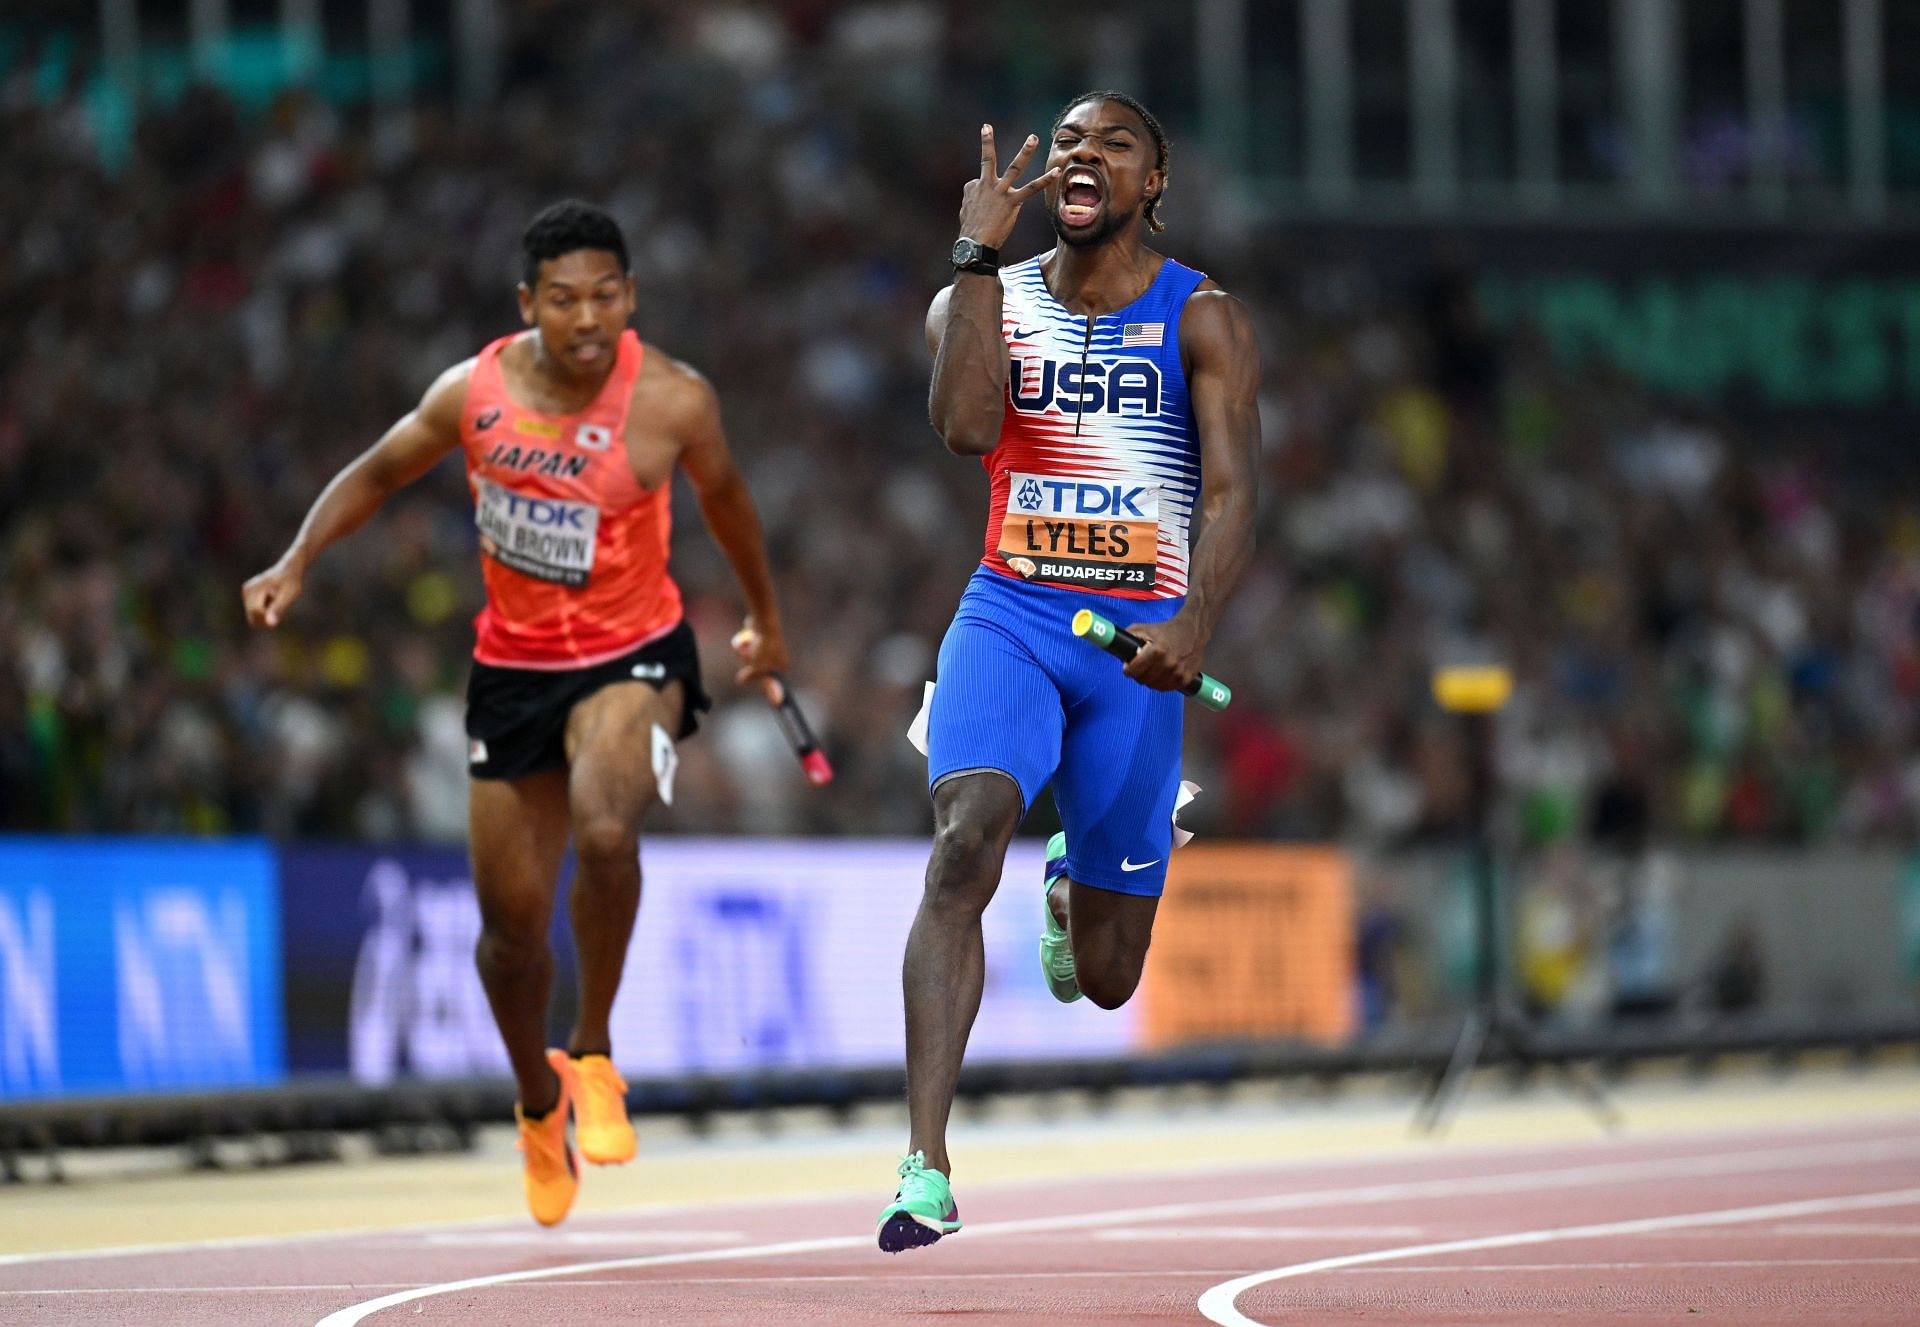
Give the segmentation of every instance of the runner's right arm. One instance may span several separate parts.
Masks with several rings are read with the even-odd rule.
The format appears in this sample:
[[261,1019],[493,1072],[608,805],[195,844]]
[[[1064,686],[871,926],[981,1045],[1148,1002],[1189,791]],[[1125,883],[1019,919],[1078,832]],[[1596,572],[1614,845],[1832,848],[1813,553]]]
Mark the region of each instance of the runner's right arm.
[[248,580],[243,587],[243,602],[250,625],[274,627],[299,595],[306,571],[320,551],[359,527],[396,491],[420,477],[460,444],[460,421],[472,367],[470,360],[447,370],[433,383],[418,406],[395,423],[384,436],[336,474],[313,503],[291,544],[275,565]]
[[[949,450],[959,455],[989,455],[997,445],[1003,417],[1009,363],[1001,327],[1002,287],[998,275],[963,271],[935,297],[928,314],[926,338],[935,357],[929,398],[929,419]],[[1030,135],[1003,175],[998,170],[991,126],[981,126],[981,175],[964,186],[959,235],[998,250],[1010,237],[1023,202],[1054,179],[1059,170],[1049,170],[1023,187],[1014,184],[1037,148],[1038,138]]]

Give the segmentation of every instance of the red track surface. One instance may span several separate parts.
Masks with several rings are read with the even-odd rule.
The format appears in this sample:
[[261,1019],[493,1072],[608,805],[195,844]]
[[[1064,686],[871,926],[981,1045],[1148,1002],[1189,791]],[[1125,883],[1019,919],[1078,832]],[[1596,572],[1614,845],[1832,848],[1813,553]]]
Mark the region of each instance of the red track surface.
[[[1210,1288],[1241,1276],[1367,1253],[1369,1260],[1256,1284],[1238,1296],[1237,1310],[1255,1323],[1586,1324],[1609,1323],[1920,1324],[1920,1120],[1909,1125],[1658,1140],[1602,1140],[1576,1147],[1467,1151],[1047,1185],[958,1186],[967,1229],[932,1248],[888,1258],[873,1248],[870,1222],[883,1196],[664,1209],[582,1219],[549,1233],[518,1223],[490,1223],[110,1255],[73,1255],[0,1263],[0,1321],[26,1323],[318,1323],[494,1323],[561,1322],[896,1324],[918,1316],[960,1317],[972,1324],[1206,1323],[1198,1302]],[[411,1290],[510,1274],[530,1279],[443,1289],[355,1318],[347,1309]],[[1420,1251],[1461,1240],[1470,1248]]]

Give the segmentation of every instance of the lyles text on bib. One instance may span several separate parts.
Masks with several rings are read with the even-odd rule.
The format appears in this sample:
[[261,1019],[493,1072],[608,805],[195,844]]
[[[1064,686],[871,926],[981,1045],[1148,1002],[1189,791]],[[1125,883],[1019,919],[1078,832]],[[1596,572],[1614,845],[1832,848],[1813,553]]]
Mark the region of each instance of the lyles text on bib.
[[1158,485],[1055,477],[1015,472],[1009,475],[1008,497],[998,551],[1010,567],[1024,579],[1080,587],[1143,589],[1154,587],[1158,560]]

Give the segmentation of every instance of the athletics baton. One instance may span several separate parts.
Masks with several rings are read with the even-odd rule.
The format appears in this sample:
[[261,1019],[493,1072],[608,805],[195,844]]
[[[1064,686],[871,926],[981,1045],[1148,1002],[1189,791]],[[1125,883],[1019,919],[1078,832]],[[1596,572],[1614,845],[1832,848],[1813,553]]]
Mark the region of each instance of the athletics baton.
[[[815,786],[823,786],[833,781],[833,769],[784,676],[778,673],[768,673],[762,678],[763,690],[778,719],[781,728],[802,767],[808,782]],[[732,638],[733,647],[744,656],[751,648],[751,636],[743,631]]]
[[[1088,641],[1124,662],[1131,661],[1146,642],[1089,609],[1081,609],[1073,617],[1071,627],[1073,634]],[[1228,707],[1232,694],[1230,688],[1204,672],[1182,690],[1209,708],[1221,712]]]

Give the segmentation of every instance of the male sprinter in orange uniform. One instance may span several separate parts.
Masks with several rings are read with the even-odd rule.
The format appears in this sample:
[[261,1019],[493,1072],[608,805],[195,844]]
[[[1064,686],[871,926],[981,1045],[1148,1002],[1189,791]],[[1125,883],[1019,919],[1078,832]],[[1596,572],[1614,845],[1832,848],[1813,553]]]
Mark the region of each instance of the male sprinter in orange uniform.
[[[982,914],[998,884],[1007,844],[1035,797],[1051,779],[1064,827],[1063,865],[1048,872],[1042,962],[1055,997],[1119,1007],[1138,984],[1165,875],[1179,777],[1183,687],[1195,678],[1214,625],[1251,552],[1259,429],[1257,348],[1246,308],[1204,276],[1144,246],[1167,182],[1167,141],[1155,118],[1127,94],[1096,91],[1073,99],[1054,122],[1046,172],[1024,187],[1015,183],[1039,144],[1032,136],[999,174],[990,126],[981,126],[981,176],[965,185],[952,284],[933,300],[926,329],[934,359],[929,415],[950,451],[982,458],[991,483],[984,558],[970,580],[941,649],[926,731],[936,828],[923,899],[908,940],[904,966],[910,1143],[895,1199],[879,1214],[878,1243],[888,1253],[928,1244],[961,1227],[951,1188],[945,1128],[983,983]],[[1059,243],[1050,252],[1002,269],[998,255],[1026,198],[1042,192]],[[1124,622],[1147,643],[1125,667],[1073,637],[1068,622],[1083,607]]]
[[[501,338],[440,376],[417,407],[326,485],[284,556],[242,590],[250,623],[275,627],[295,600],[312,560],[451,451],[462,448],[475,505],[486,591],[468,694],[471,858],[483,925],[476,963],[516,1076],[527,1201],[536,1220],[550,1226],[565,1217],[578,1190],[578,1168],[566,1134],[571,1109],[580,1151],[595,1164],[625,1163],[637,1148],[610,1046],[609,1020],[639,902],[638,829],[656,795],[670,800],[674,740],[690,735],[709,700],[702,688],[694,638],[668,567],[671,474],[678,464],[692,482],[708,526],[729,559],[749,606],[741,683],[785,667],[786,652],[757,511],[730,454],[713,389],[695,370],[642,343],[627,326],[636,302],[624,237],[610,215],[579,202],[545,208],[524,231],[525,281],[517,288],[522,319],[535,330]],[[559,872],[570,831],[578,864],[570,904],[581,986],[579,1016],[565,1051],[545,1049],[552,969],[548,936]]]

